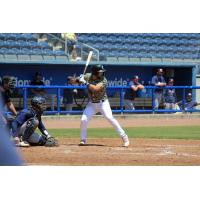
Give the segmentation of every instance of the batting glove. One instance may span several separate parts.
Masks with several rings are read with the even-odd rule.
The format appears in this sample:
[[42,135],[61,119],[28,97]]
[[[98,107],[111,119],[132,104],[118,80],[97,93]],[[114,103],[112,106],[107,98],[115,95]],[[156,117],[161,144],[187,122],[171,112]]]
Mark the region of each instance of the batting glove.
[[85,79],[84,80],[84,75],[82,73],[79,77],[79,82],[83,84],[86,84],[87,83]]

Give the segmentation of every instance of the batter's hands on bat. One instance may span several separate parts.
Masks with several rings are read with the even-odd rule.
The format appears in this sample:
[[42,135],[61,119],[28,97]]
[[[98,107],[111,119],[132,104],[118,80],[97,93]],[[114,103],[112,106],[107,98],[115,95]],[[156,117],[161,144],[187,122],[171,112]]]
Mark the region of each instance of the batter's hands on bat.
[[84,75],[82,73],[79,77],[79,82],[83,84],[86,84],[88,82],[84,79]]

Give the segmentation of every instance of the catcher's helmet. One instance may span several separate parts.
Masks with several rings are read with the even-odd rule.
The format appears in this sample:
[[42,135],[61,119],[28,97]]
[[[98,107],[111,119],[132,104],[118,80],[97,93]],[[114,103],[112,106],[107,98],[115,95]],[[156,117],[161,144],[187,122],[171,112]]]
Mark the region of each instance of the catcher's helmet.
[[93,66],[91,70],[93,75],[96,75],[100,72],[104,73],[106,70],[105,70],[103,65],[97,65]]
[[38,111],[43,112],[46,108],[46,103],[45,98],[44,98],[40,96],[34,96],[31,100],[31,106]]

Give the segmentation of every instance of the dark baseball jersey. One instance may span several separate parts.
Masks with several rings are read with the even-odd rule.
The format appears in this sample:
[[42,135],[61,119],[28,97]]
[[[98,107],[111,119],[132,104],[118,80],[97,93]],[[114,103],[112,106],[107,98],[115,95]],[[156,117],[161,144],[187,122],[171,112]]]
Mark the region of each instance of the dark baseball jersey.
[[4,105],[8,103],[11,102],[11,92],[8,90],[4,90],[2,86],[0,86],[0,97],[3,103],[1,104],[4,106],[6,106]]
[[126,90],[124,97],[126,99],[130,100],[134,100],[137,95],[138,95],[138,91],[134,91],[131,87],[132,86],[136,86],[141,84],[138,82],[132,82],[132,80],[129,84],[130,87],[127,89]]
[[17,132],[18,128],[22,126],[26,121],[32,118],[37,118],[39,122],[39,123],[38,127],[41,132],[43,133],[46,129],[43,123],[41,118],[41,114],[36,112],[36,111],[31,108],[29,109],[24,109],[18,113],[15,119],[12,123],[12,133],[13,137],[16,137],[17,136]]
[[100,79],[93,80],[92,78],[92,74],[90,73],[88,73],[84,75],[84,79],[90,84],[97,85],[101,85],[101,90],[97,92],[95,90],[95,92],[88,90],[88,94],[89,98],[91,101],[92,102],[97,102],[101,100],[106,100],[107,98],[106,90],[107,86],[107,79],[104,77],[103,77]]

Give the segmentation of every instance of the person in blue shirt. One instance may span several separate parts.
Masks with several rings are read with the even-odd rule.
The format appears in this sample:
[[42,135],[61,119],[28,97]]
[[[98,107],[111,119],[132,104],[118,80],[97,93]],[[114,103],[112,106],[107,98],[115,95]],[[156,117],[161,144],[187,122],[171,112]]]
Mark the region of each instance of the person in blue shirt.
[[[176,110],[176,101],[177,103],[176,93],[175,89],[171,88],[167,88],[169,89],[165,89],[164,92],[164,108],[170,110]],[[174,79],[172,78],[171,77],[168,81],[167,87],[168,86],[173,86],[174,84]]]
[[195,109],[193,108],[197,106],[200,105],[200,103],[199,103],[195,101],[193,101],[192,97],[192,93],[189,92],[186,97],[185,101],[185,105],[183,102],[184,101],[181,101],[177,103],[179,107],[186,111],[191,109]]
[[[31,107],[27,109],[24,109],[18,113],[15,119],[12,123],[12,135],[15,139],[16,137],[20,138],[19,143],[15,145],[17,146],[24,147],[28,147],[31,145],[43,145],[48,146],[49,144],[47,145],[47,141],[51,138],[55,139],[49,134],[44,125],[41,117],[43,113],[43,112],[46,108],[45,103],[45,99],[40,96],[36,96],[31,99]],[[39,129],[42,134],[40,135],[36,133],[35,132],[36,128],[40,128]],[[55,141],[55,146],[57,146],[57,141]]]
[[166,82],[164,77],[163,76],[163,68],[162,70],[161,68],[157,70],[157,74],[156,75],[152,77],[152,81],[151,82],[153,86],[157,86],[160,87],[155,89],[154,98],[154,109],[158,109],[160,104],[163,100],[163,87],[166,86]]

